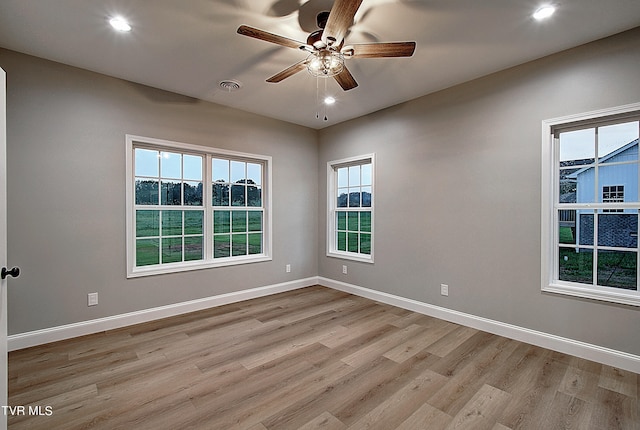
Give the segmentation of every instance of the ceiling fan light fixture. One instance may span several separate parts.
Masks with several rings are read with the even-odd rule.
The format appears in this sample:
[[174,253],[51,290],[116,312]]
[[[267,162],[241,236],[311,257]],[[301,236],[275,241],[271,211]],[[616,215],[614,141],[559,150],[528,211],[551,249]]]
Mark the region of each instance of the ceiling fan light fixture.
[[323,50],[310,54],[307,60],[307,69],[310,74],[315,77],[330,77],[340,74],[344,69],[344,56],[338,52],[326,50]]

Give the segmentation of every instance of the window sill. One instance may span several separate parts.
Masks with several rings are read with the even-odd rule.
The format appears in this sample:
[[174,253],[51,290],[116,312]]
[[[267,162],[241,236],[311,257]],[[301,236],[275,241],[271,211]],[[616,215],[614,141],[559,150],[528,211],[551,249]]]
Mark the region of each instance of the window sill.
[[200,261],[194,262],[186,262],[171,264],[137,267],[128,271],[127,278],[133,278],[156,275],[176,273],[189,271],[223,267],[262,262],[271,261],[272,257],[263,254],[246,257],[238,257],[222,258],[214,260],[210,260],[205,262]]
[[640,294],[635,291],[626,292],[611,288],[601,286],[602,290],[598,290],[581,286],[578,284],[563,284],[555,283],[542,288],[543,292],[558,294],[595,300],[640,307]]
[[329,257],[342,259],[360,262],[374,264],[373,256],[368,256],[350,253],[337,251],[330,251],[325,254]]

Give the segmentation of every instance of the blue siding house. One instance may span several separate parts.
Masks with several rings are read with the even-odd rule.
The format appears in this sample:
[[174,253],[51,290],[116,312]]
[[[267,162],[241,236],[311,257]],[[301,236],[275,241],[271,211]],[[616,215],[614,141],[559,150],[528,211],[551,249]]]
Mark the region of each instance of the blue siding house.
[[[635,140],[600,158],[598,168],[598,184],[596,190],[595,181],[595,166],[590,166],[577,170],[566,178],[576,181],[576,203],[613,203],[631,201],[638,201],[638,139]],[[629,210],[613,209],[599,215],[599,234],[598,245],[628,248],[637,246],[638,224],[638,212],[634,209]],[[580,245],[593,245],[594,231],[594,218],[593,211],[577,210],[576,243]]]
[[[630,201],[637,201],[638,195],[638,164],[606,165],[621,162],[637,162],[638,158],[638,139],[635,140],[604,156],[599,161],[599,184],[598,195],[595,195],[596,191],[594,186],[595,172],[595,168],[591,166],[583,168],[573,173],[570,177],[574,178],[577,182],[577,190],[576,203],[602,203],[605,194],[604,190],[612,190],[604,187],[614,187],[623,186],[624,201],[628,201],[628,196],[633,196]],[[617,197],[609,193],[608,199],[613,199]]]

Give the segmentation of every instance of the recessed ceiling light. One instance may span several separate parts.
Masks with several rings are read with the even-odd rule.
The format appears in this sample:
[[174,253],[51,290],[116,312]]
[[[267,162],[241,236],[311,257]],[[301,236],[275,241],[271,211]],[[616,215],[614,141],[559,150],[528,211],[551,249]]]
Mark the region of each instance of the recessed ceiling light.
[[131,27],[129,23],[124,18],[120,17],[114,17],[109,20],[110,25],[116,30],[122,32],[127,32],[131,31]]
[[543,20],[553,15],[555,11],[555,6],[551,5],[544,5],[539,8],[533,13],[533,17],[537,20]]
[[326,98],[325,96],[324,102],[325,104],[330,105],[334,104],[336,101],[336,99],[334,97],[328,96]]

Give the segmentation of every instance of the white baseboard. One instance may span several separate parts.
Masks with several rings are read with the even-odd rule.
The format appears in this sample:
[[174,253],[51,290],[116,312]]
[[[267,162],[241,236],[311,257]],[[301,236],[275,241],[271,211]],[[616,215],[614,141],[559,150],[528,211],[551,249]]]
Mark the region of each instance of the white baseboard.
[[81,336],[201,310],[316,285],[320,285],[398,307],[538,346],[634,372],[640,374],[640,356],[517,326],[449,309],[323,277],[312,277],[303,279],[230,293],[124,314],[55,327],[8,336],[8,350],[11,351]]
[[331,288],[401,308],[427,315],[512,339],[608,365],[640,374],[640,356],[635,355],[587,343],[484,318],[461,312],[393,295],[322,277],[318,277],[318,284]]
[[91,334],[178,315],[270,295],[302,288],[318,284],[317,276],[303,279],[230,293],[159,307],[118,315],[34,331],[12,335],[8,336],[8,350],[12,351],[80,336]]

